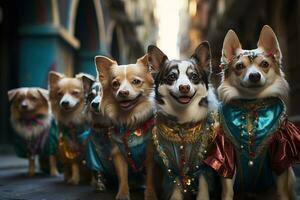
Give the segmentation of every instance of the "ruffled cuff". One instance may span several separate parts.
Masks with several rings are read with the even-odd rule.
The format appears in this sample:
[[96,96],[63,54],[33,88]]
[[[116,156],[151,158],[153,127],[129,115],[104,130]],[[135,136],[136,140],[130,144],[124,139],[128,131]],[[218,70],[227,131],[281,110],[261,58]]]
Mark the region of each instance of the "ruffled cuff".
[[300,132],[298,128],[292,123],[286,119],[282,122],[282,124],[279,130],[275,133],[274,138],[274,139],[270,145],[269,152],[271,163],[272,169],[279,175],[292,165],[295,164],[299,164],[300,162]]
[[220,176],[227,178],[232,178],[234,174],[235,170],[235,156],[234,147],[232,143],[226,138],[225,137],[223,132],[222,131],[218,131],[218,133],[210,146],[207,156],[203,163],[205,163],[211,167],[216,171],[217,171]]

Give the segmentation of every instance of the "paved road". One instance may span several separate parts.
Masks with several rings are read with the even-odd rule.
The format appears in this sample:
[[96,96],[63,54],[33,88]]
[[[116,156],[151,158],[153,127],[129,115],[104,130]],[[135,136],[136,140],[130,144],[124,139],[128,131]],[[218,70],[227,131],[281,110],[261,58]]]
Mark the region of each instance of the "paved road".
[[[55,177],[50,177],[44,174],[39,173],[33,178],[29,178],[26,176],[27,168],[27,164],[26,160],[17,158],[14,156],[0,156],[0,200],[69,200],[113,200],[116,193],[116,191],[109,191],[105,193],[98,193],[94,192],[92,187],[88,185],[72,186],[67,185],[63,183],[63,176]],[[294,169],[298,178],[297,184],[297,192],[300,198],[300,166]],[[131,199],[136,200],[143,199],[142,191],[132,193]]]

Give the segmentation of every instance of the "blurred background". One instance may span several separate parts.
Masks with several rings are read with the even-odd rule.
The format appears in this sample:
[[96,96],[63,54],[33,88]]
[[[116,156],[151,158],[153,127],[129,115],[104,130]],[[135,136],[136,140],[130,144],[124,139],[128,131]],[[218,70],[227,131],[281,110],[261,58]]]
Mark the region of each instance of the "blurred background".
[[184,58],[190,56],[197,45],[203,40],[207,40],[211,43],[213,60],[214,82],[216,87],[219,83],[218,68],[224,36],[229,29],[234,29],[238,35],[244,48],[255,49],[261,27],[265,24],[269,24],[277,34],[284,57],[284,70],[291,88],[290,94],[289,111],[290,119],[300,125],[300,107],[298,103],[300,99],[300,85],[298,79],[300,75],[300,54],[298,48],[300,44],[300,0],[294,0],[25,0],[0,0],[0,83],[1,87],[0,100],[0,141],[2,149],[13,142],[13,136],[9,121],[9,104],[7,98],[7,90],[23,86],[32,86],[47,87],[47,75],[50,70],[55,70],[71,75],[80,72],[95,74],[94,57],[101,54],[112,57],[121,64],[132,62],[144,54],[149,44],[155,44],[165,52],[169,58]]

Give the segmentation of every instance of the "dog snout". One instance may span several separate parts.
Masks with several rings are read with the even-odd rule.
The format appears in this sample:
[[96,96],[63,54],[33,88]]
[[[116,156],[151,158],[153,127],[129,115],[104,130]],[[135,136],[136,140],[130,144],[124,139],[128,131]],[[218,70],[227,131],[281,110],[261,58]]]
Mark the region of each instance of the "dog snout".
[[190,90],[190,86],[188,85],[181,85],[179,86],[179,90],[181,93],[185,93],[185,94],[189,92]]
[[249,78],[249,80],[253,83],[258,83],[260,81],[261,77],[260,73],[256,72],[254,73],[250,73]]
[[128,97],[129,95],[129,91],[127,90],[120,90],[119,92],[119,96],[122,97]]
[[97,110],[99,106],[99,102],[98,101],[94,101],[91,103],[91,107],[96,110],[96,108]]
[[24,100],[21,104],[21,109],[26,110],[28,109],[28,103],[25,101]]
[[63,108],[68,108],[70,106],[70,102],[68,101],[63,101],[62,100],[61,105]]

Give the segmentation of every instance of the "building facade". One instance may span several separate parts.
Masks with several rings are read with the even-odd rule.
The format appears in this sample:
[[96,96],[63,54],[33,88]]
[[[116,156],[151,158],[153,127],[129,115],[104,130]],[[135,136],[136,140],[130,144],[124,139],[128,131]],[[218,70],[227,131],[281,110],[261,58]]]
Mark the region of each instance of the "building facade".
[[[132,0],[128,1],[116,0],[29,0],[25,1],[17,0],[12,0],[8,1],[0,1],[0,64],[1,88],[0,104],[3,109],[1,113],[0,123],[1,127],[0,138],[0,143],[6,143],[12,141],[12,131],[9,124],[9,104],[7,101],[7,90],[18,87],[27,87],[34,86],[47,88],[47,82],[48,72],[52,70],[58,71],[71,76],[79,72],[83,72],[96,75],[94,61],[94,57],[101,54],[112,57],[122,64],[134,61],[145,53],[145,49],[138,35],[137,26],[134,21],[134,16],[131,16],[126,9],[126,4],[130,4]],[[155,22],[148,19],[141,17],[140,24],[147,23],[149,29],[155,30]],[[142,39],[146,40],[154,35],[149,34]],[[148,7],[149,14],[154,7]]]

